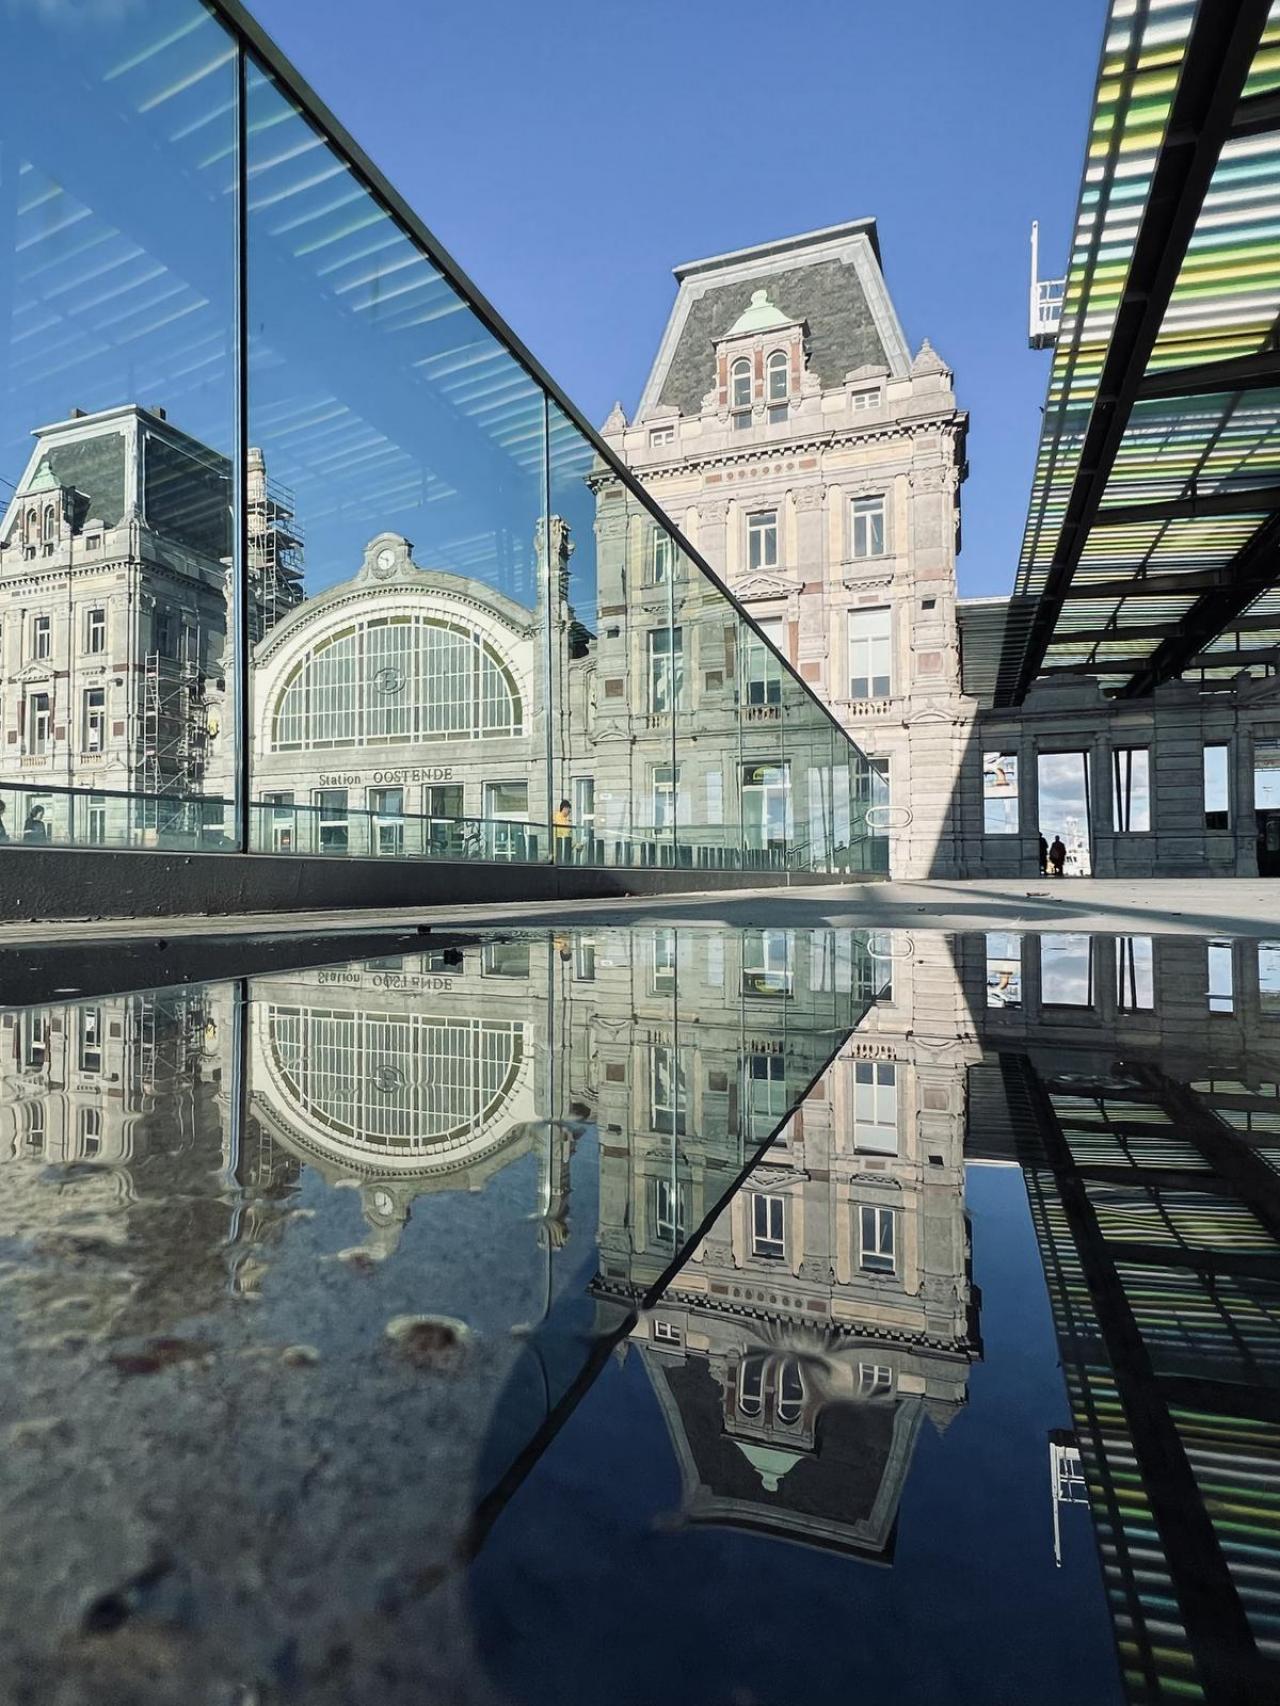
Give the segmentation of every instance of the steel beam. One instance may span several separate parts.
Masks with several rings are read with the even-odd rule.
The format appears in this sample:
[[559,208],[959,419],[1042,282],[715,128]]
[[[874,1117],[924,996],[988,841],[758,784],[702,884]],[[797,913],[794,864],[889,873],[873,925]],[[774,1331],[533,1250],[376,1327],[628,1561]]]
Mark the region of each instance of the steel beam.
[[1280,485],[1272,485],[1211,491],[1190,496],[1153,502],[1113,505],[1099,508],[1094,518],[1094,527],[1110,527],[1173,520],[1255,513],[1263,515],[1280,510]]

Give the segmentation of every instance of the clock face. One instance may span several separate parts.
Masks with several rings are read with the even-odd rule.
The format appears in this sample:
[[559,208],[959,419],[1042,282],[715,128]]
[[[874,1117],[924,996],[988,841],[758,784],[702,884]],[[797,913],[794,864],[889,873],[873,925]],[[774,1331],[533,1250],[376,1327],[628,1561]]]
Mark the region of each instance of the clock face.
[[395,561],[395,552],[388,547],[379,551],[376,560],[376,566],[384,571],[390,570]]

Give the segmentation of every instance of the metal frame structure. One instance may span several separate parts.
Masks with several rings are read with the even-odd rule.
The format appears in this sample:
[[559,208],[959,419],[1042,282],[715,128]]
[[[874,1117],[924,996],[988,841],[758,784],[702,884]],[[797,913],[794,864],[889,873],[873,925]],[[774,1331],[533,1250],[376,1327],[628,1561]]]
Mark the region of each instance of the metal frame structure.
[[1094,674],[1114,696],[1139,696],[1191,666],[1226,675],[1271,658],[1271,645],[1241,648],[1236,633],[1280,635],[1280,556],[1280,235],[1273,209],[1280,192],[1280,8],[1270,0],[1117,0],[1108,18],[1071,259],[1017,584],[998,673],[996,704],[1019,705],[1038,676]]

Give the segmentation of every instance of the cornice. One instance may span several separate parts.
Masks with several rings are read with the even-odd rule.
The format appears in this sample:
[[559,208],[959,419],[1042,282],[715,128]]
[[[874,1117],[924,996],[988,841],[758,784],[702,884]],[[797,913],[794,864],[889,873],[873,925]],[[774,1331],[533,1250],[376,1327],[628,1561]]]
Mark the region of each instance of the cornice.
[[925,430],[961,432],[961,428],[953,411],[942,414],[913,417],[909,420],[866,427],[835,428],[781,445],[775,442],[769,445],[730,447],[667,461],[651,469],[632,463],[633,474],[647,483],[653,480],[673,478],[690,472],[776,460],[788,460],[796,456],[819,453],[854,444],[871,444],[909,441]]

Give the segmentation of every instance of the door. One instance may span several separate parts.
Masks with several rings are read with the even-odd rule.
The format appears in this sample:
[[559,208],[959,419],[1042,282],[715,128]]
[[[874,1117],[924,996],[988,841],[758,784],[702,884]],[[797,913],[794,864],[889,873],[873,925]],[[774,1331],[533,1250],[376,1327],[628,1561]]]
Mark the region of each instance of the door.
[[1083,750],[1039,754],[1037,760],[1037,795],[1039,831],[1050,848],[1060,841],[1065,850],[1062,873],[1067,876],[1087,876],[1092,870],[1091,770],[1089,753]]

